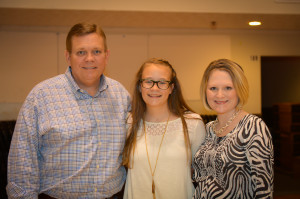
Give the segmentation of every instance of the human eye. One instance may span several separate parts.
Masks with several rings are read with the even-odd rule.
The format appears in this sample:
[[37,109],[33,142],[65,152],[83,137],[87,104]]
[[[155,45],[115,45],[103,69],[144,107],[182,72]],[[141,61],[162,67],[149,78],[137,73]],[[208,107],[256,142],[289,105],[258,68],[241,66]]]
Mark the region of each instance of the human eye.
[[76,55],[81,56],[83,56],[87,54],[87,52],[82,50],[79,51],[78,52],[77,50]]
[[218,89],[215,87],[209,87],[209,90],[214,91]]
[[169,83],[166,81],[159,81],[158,84],[161,85],[167,85]]
[[148,84],[152,84],[153,82],[153,80],[147,79],[146,80],[145,78],[144,83]]
[[167,81],[158,81],[158,87],[161,89],[168,89],[169,87],[169,82]]
[[228,90],[232,90],[233,88],[230,86],[228,86],[224,89]]
[[153,81],[154,80],[147,79],[143,79],[142,82],[142,87],[147,88],[147,89],[152,88],[153,84],[154,84]]
[[152,87],[153,83],[154,85],[153,80],[149,79],[144,79],[143,78],[142,83],[144,86],[145,87],[147,88]]
[[98,55],[101,54],[101,51],[99,50],[94,50],[93,53],[94,55]]

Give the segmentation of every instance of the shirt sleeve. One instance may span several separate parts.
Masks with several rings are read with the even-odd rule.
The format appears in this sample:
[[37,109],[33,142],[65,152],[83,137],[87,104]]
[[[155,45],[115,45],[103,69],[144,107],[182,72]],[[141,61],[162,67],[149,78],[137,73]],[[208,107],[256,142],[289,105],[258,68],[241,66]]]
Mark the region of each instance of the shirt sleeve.
[[128,112],[126,122],[126,134],[127,132],[126,138],[128,138],[130,134],[130,130],[132,126],[132,122],[133,122],[132,116],[130,112]]
[[196,125],[195,130],[192,134],[191,138],[191,152],[192,157],[193,157],[197,151],[199,147],[203,142],[205,138],[206,134],[205,126],[202,120],[200,119],[195,119],[197,120],[197,124]]
[[38,147],[37,124],[36,107],[32,104],[34,104],[34,100],[27,99],[23,105],[19,114],[16,124],[11,143],[10,148],[8,159],[8,184],[6,188],[7,192],[9,198],[37,198],[39,189],[39,178],[38,155]]
[[248,123],[246,127],[246,133],[248,133],[249,137],[247,141],[246,148],[246,154],[251,168],[253,188],[254,194],[254,198],[272,198],[273,194],[274,170],[273,171],[274,159],[274,154],[273,149],[272,138],[268,128],[263,121],[259,118],[254,118],[254,120]]

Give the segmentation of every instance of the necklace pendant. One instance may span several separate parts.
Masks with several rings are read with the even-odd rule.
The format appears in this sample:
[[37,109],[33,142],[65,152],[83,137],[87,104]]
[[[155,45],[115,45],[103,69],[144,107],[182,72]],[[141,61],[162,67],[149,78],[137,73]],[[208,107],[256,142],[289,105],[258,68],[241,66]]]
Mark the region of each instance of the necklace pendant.
[[152,181],[152,191],[153,199],[156,199],[155,192],[155,184],[153,178]]
[[152,193],[155,194],[155,186],[153,178],[152,181]]
[[153,199],[156,199],[155,193],[155,189],[154,176],[156,168],[159,155],[160,151],[163,141],[165,135],[167,130],[168,124],[170,117],[170,113],[168,117],[168,118],[162,138],[160,143],[159,148],[156,159],[154,170],[152,172],[152,169],[149,157],[147,143],[147,136],[145,122],[143,119],[144,134],[145,133],[144,135],[145,139],[145,144],[147,156],[149,166],[152,177],[152,191]]

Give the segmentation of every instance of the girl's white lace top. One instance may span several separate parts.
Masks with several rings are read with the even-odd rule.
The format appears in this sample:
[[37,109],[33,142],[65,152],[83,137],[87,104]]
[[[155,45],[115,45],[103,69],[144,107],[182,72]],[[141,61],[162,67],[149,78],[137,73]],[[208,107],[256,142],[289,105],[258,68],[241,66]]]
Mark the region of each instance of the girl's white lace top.
[[[185,145],[182,123],[180,118],[170,121],[169,121],[164,139],[161,148],[154,177],[156,188],[156,199],[179,199],[192,198],[194,190],[191,178],[191,166],[188,162]],[[128,169],[128,173],[125,188],[124,199],[148,199],[146,198],[152,199],[152,178],[147,158],[143,126],[142,121],[138,133],[137,144],[133,158],[133,169]],[[157,123],[151,122],[145,122],[147,135],[147,143],[151,167],[154,168],[160,142],[166,126],[166,122]],[[191,146],[192,157],[205,138],[205,128],[203,122],[198,114],[185,114]],[[130,129],[130,119],[128,127]]]

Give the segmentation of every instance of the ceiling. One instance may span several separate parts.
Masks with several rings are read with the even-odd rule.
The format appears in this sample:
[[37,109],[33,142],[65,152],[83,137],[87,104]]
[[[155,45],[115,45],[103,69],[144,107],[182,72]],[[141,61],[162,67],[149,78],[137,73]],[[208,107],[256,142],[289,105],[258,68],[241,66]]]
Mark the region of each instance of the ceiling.
[[[8,8],[7,8],[0,8],[0,26],[7,26],[71,26],[76,23],[85,21],[98,23],[104,28],[166,28],[189,29],[225,29],[248,30],[252,29],[261,30],[275,30],[300,31],[300,14],[258,14],[236,13],[229,14],[227,13],[203,13],[181,12],[165,12],[143,11],[109,11],[105,10],[101,11],[91,10],[43,9]],[[259,20],[262,22],[262,26],[256,27],[249,27],[248,22],[254,20]]]

